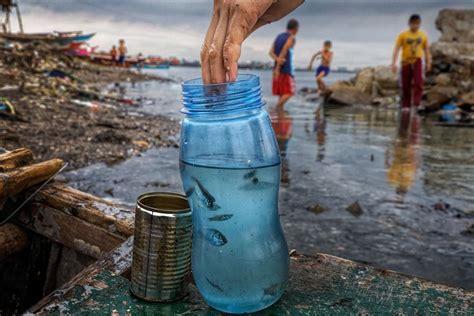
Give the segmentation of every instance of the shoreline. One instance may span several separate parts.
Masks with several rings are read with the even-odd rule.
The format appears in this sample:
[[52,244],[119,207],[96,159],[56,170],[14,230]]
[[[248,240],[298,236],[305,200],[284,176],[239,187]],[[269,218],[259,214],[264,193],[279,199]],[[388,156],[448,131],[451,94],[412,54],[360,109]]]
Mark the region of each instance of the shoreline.
[[127,69],[113,68],[95,65],[48,50],[40,52],[39,63],[29,63],[36,51],[15,52],[2,49],[0,53],[0,102],[7,101],[14,106],[14,113],[0,110],[0,147],[10,150],[23,147],[30,148],[39,160],[59,158],[69,162],[71,169],[76,169],[100,162],[111,164],[128,158],[152,147],[177,146],[174,136],[178,133],[179,124],[175,120],[159,115],[141,114],[137,112],[136,101],[128,98],[115,91],[104,91],[105,87],[114,84],[155,80],[164,82],[171,80],[152,75],[137,73]]

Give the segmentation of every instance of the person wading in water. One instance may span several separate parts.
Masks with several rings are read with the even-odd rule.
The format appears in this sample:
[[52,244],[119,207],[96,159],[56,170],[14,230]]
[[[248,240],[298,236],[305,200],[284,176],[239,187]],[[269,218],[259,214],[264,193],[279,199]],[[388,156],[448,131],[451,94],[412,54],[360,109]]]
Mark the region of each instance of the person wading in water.
[[272,90],[273,95],[280,96],[276,107],[283,107],[286,102],[294,95],[295,91],[293,55],[293,49],[296,42],[296,37],[299,27],[298,21],[291,19],[287,25],[287,31],[282,33],[277,36],[271,48],[269,53],[274,62]]
[[410,111],[413,95],[413,104],[420,112],[424,109],[420,106],[423,89],[423,73],[422,58],[425,57],[425,71],[428,73],[431,69],[431,57],[429,49],[428,39],[426,33],[420,30],[421,18],[419,15],[415,14],[409,18],[409,29],[399,34],[395,46],[393,53],[391,66],[394,73],[397,71],[397,61],[400,49],[402,50],[401,59],[401,87],[402,85],[401,105],[402,111]]

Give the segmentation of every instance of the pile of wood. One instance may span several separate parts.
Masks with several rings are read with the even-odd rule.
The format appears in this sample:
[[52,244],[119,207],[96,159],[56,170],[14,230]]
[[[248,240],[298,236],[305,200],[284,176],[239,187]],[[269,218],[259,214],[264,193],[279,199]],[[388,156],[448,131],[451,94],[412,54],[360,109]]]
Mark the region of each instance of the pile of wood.
[[[5,203],[9,198],[19,200],[19,195],[29,188],[46,180],[57,172],[63,164],[62,160],[54,159],[40,163],[32,164],[33,158],[32,152],[27,149],[20,149],[0,155],[0,213],[2,218],[6,218],[12,210],[5,207]],[[7,224],[0,226],[0,261],[9,256],[22,250],[28,245],[28,238],[26,232],[22,228],[8,222]]]
[[[134,212],[130,209],[118,207],[111,203],[96,197],[71,188],[65,185],[52,182],[36,194],[9,223],[0,227],[0,260],[25,248],[28,243],[28,239],[25,230],[30,230],[79,253],[95,259],[112,250],[133,234]],[[39,185],[57,173],[63,165],[63,160],[55,159],[37,163],[33,163],[33,153],[27,149],[19,149],[0,155],[0,218],[5,218],[30,195],[35,191]]]

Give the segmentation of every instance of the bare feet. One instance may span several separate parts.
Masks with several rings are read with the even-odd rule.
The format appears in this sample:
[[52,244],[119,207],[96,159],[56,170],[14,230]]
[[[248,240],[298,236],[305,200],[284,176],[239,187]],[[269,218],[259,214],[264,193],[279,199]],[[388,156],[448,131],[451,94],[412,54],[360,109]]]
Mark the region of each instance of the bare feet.
[[228,81],[235,81],[238,73],[238,62],[241,52],[241,46],[244,40],[255,30],[264,25],[278,20],[285,16],[291,12],[304,2],[304,0],[214,0],[214,6],[213,15],[205,37],[204,43],[201,52],[202,76],[204,84],[216,83],[220,83]]

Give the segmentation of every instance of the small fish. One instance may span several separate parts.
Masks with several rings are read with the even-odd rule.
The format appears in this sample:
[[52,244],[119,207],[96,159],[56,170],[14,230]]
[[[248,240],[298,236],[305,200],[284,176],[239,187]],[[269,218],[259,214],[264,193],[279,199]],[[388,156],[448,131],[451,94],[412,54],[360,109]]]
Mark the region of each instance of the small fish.
[[265,297],[267,295],[269,296],[273,296],[277,294],[282,289],[283,285],[282,283],[275,283],[268,287],[263,289],[263,293]]
[[215,246],[222,246],[226,244],[227,243],[227,239],[226,238],[222,233],[217,230],[209,228],[207,231],[206,235],[206,239],[212,244]]
[[190,187],[185,193],[188,198],[195,192],[195,188],[194,187]]
[[225,292],[224,291],[218,284],[212,282],[207,278],[206,277],[207,282],[213,287],[221,292]]
[[[216,200],[210,193],[202,184],[199,180],[193,177],[192,179],[195,181],[198,187],[199,191],[200,192],[196,191],[197,194],[201,196],[201,199],[204,204],[208,209],[212,210],[216,210],[220,208],[221,207],[217,205]],[[201,192],[201,194],[198,193]]]
[[244,179],[249,179],[253,178],[256,174],[257,170],[255,169],[254,169],[250,171],[244,175]]
[[260,180],[256,177],[255,176],[252,180],[252,183],[257,184],[259,181]]
[[224,215],[220,215],[214,216],[209,218],[209,221],[225,221],[233,217],[233,214],[222,214]]

